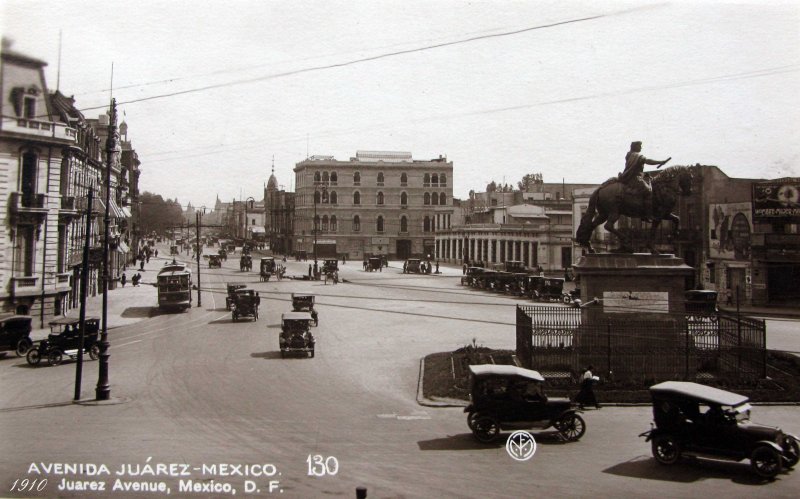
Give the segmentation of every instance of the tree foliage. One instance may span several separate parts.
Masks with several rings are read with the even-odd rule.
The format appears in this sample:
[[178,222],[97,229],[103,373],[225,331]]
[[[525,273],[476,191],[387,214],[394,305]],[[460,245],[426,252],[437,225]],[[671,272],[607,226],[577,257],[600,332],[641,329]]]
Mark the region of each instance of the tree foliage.
[[164,200],[161,195],[155,194],[145,191],[140,196],[141,207],[140,214],[140,227],[144,235],[153,232],[160,234],[165,234],[171,227],[180,225],[184,223],[183,212],[182,208],[177,199],[173,200]]

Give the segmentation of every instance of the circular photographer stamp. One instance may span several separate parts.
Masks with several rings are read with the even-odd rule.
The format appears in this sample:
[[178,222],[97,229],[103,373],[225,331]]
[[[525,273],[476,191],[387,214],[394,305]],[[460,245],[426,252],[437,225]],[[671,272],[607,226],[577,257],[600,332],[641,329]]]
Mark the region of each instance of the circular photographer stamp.
[[537,446],[534,437],[528,432],[520,430],[521,431],[516,431],[509,436],[506,443],[506,450],[510,457],[518,461],[527,461],[535,454]]

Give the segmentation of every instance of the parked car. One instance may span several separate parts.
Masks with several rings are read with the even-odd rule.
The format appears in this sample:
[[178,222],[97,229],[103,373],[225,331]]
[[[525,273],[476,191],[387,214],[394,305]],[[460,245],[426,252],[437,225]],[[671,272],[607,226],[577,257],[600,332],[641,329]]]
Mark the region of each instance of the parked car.
[[369,257],[368,261],[367,270],[371,272],[374,271],[380,271],[383,265],[383,259],[380,257]]
[[465,286],[472,286],[478,276],[483,273],[485,269],[482,267],[473,267],[467,267],[465,274],[461,277],[461,284]]
[[316,327],[318,324],[318,315],[314,308],[315,295],[308,293],[292,293],[292,305],[293,311],[300,312],[300,311],[309,312],[311,315]]
[[322,268],[322,274],[332,274],[333,272],[338,270],[338,260],[334,259],[325,259]]
[[233,321],[237,321],[242,317],[252,317],[254,321],[258,320],[258,314],[260,302],[260,298],[259,293],[251,289],[242,288],[235,291],[231,305],[232,317]]
[[800,454],[797,437],[785,433],[779,428],[749,422],[751,407],[746,396],[693,382],[667,381],[649,387],[652,398],[654,423],[651,430],[641,434],[650,442],[653,455],[657,462],[666,465],[674,464],[683,456],[707,456],[737,461],[749,459],[752,470],[762,478],[773,478],[784,468],[791,468],[797,464]]
[[32,317],[28,316],[7,314],[0,316],[0,351],[15,351],[17,356],[25,356],[33,344],[30,335],[32,328]]
[[477,441],[485,443],[493,442],[499,435],[501,430],[542,429],[554,427],[566,441],[577,441],[585,434],[586,423],[578,413],[577,405],[566,398],[549,398],[543,393],[542,384],[545,380],[539,372],[510,365],[492,365],[470,365],[471,376],[470,383],[470,404],[463,410],[468,414],[467,423]]
[[[64,355],[76,360],[80,344],[80,322],[78,318],[59,318],[49,323],[51,331],[47,339],[36,343],[28,351],[26,357],[28,364],[35,366],[39,364],[42,358],[47,358],[50,366],[61,364]],[[96,360],[99,356],[98,338],[100,319],[95,317],[90,317],[85,319],[83,351],[88,354],[92,360]]]
[[279,344],[282,358],[291,353],[303,353],[313,358],[315,354],[315,339],[310,330],[310,322],[313,320],[309,312],[301,312],[295,311],[282,314],[281,321],[281,331],[279,337]]
[[405,261],[403,273],[422,273],[421,259],[415,258],[410,258]]
[[687,315],[695,319],[708,318],[712,320],[716,320],[718,311],[719,311],[717,306],[718,292],[711,290],[689,290],[685,292],[685,310]]
[[561,302],[564,300],[563,293],[564,278],[554,278],[531,276],[535,278],[531,283],[530,293],[531,291],[531,298],[536,301],[556,301]]
[[247,284],[243,283],[227,283],[226,286],[227,291],[226,302],[226,310],[231,310],[231,306],[235,298],[236,291],[247,287]]

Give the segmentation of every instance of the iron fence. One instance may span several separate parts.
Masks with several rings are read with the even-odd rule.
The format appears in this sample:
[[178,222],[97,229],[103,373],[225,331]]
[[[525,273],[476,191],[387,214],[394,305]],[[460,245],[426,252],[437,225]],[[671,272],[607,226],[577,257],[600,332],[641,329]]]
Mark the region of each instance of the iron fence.
[[589,365],[616,381],[652,382],[671,379],[694,379],[723,376],[740,379],[758,379],[766,376],[766,330],[764,321],[722,313],[706,315],[663,314],[663,317],[643,316],[635,314],[609,314],[591,324],[582,323],[580,309],[517,305],[517,355],[523,366],[537,370],[551,377],[570,377],[578,374]]

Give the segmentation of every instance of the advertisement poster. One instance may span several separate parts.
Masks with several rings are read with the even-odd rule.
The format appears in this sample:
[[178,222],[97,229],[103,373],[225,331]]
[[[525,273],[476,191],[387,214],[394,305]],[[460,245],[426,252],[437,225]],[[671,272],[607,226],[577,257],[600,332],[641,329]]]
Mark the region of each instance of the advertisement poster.
[[709,204],[709,233],[709,254],[711,258],[742,260],[749,259],[751,251],[752,215],[751,203],[730,203],[726,204]]

